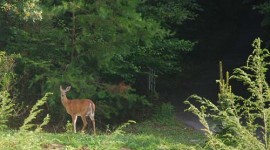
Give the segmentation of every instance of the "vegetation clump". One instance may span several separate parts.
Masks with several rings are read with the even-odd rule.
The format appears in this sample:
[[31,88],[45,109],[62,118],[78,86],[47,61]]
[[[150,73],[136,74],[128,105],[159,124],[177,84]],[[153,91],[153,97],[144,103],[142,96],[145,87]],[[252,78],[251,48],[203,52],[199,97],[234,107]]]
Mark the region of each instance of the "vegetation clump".
[[[270,98],[270,89],[266,79],[266,75],[270,62],[269,58],[270,54],[268,50],[260,47],[262,42],[258,37],[253,43],[254,50],[248,58],[245,66],[235,69],[231,77],[227,71],[225,80],[223,77],[222,67],[220,70],[220,79],[216,81],[219,85],[220,91],[218,94],[218,103],[214,104],[209,100],[196,95],[193,95],[184,102],[190,106],[186,111],[191,111],[199,117],[201,123],[205,126],[204,130],[208,139],[203,148],[212,149],[264,149],[266,150],[270,148],[270,138],[269,134],[270,124],[270,110],[269,106]],[[232,78],[243,83],[247,87],[248,97],[238,96],[232,92],[232,88],[229,82]],[[207,120],[208,118],[212,118],[217,125],[216,128],[212,129]],[[201,106],[197,107],[189,101],[194,98]]]

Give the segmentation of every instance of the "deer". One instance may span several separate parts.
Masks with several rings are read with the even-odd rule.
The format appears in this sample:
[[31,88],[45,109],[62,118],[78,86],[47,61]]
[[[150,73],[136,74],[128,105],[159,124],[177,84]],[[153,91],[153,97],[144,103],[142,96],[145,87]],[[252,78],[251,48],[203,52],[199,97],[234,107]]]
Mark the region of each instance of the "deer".
[[66,87],[64,90],[60,84],[61,100],[61,101],[67,112],[72,117],[72,121],[74,130],[74,133],[76,133],[76,127],[77,117],[79,116],[81,117],[83,122],[83,126],[82,131],[84,131],[87,125],[87,122],[86,117],[89,116],[92,122],[94,135],[96,134],[95,125],[95,121],[94,117],[95,113],[95,105],[93,101],[89,99],[68,99],[66,95],[66,94],[71,88],[71,86]]
[[125,84],[124,80],[123,82],[122,80],[119,84],[115,85],[109,85],[106,87],[105,88],[111,93],[115,93],[113,94],[117,93],[120,94],[124,94],[131,88],[130,85]]

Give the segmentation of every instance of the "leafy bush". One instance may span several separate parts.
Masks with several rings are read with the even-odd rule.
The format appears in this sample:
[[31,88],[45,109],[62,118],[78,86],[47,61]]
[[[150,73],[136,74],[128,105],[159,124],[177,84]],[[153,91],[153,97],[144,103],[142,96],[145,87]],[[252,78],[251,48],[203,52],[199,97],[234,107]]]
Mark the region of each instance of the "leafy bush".
[[[189,105],[188,111],[192,112],[198,116],[201,122],[205,126],[204,130],[208,138],[208,140],[204,147],[208,149],[261,149],[259,150],[270,149],[270,138],[269,134],[270,124],[270,110],[269,106],[270,102],[270,89],[266,79],[266,74],[270,63],[269,58],[270,54],[268,50],[261,48],[261,41],[258,37],[253,43],[254,51],[248,58],[246,66],[235,69],[233,75],[229,77],[229,73],[226,73],[226,79],[223,79],[222,67],[220,70],[220,79],[216,81],[219,83],[220,88],[218,104],[214,104],[209,100],[193,94],[185,103]],[[235,95],[232,91],[232,87],[229,83],[229,79],[235,79],[242,82],[247,88],[249,95],[247,98]],[[211,129],[207,120],[209,117],[214,119],[219,128],[216,131]],[[194,98],[201,105],[198,109],[196,106],[189,101]]]

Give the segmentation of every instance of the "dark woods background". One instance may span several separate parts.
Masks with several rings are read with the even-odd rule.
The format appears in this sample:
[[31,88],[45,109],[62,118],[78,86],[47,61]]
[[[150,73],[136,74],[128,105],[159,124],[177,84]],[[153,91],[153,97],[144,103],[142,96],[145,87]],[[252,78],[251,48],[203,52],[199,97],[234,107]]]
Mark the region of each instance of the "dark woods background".
[[[264,40],[264,44],[268,47],[269,39],[269,15],[270,9],[268,1],[234,0],[205,1],[187,0],[147,0],[143,1],[137,0],[130,1],[122,0],[83,0],[79,1],[59,0],[48,0],[37,3],[29,1],[22,2],[12,1],[3,1],[0,17],[0,49],[5,51],[9,54],[18,54],[15,68],[16,78],[10,91],[17,102],[25,105],[32,105],[47,92],[55,93],[49,99],[45,110],[52,115],[51,126],[60,127],[66,124],[68,117],[60,100],[59,87],[71,85],[71,90],[68,94],[68,98],[91,98],[97,105],[96,119],[99,127],[104,129],[107,124],[117,124],[131,119],[136,120],[145,119],[153,114],[162,103],[169,102],[178,107],[184,106],[182,102],[190,95],[196,93],[210,99],[216,100],[217,86],[215,81],[218,77],[218,61],[223,60],[224,69],[229,71],[244,64],[247,57],[252,51],[251,43],[256,37],[260,37]],[[40,15],[34,13],[42,9],[42,20],[37,19]]]

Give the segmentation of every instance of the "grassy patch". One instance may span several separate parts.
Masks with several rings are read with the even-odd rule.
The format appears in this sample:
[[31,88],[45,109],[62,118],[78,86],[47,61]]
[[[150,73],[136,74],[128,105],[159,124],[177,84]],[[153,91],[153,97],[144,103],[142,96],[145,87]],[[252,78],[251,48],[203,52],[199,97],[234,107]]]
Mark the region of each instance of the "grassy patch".
[[159,123],[156,121],[148,121],[140,123],[133,124],[124,129],[125,133],[123,134],[114,134],[118,132],[110,134],[102,134],[94,136],[87,134],[79,133],[73,134],[75,133],[42,133],[30,132],[8,131],[0,131],[0,149],[10,150],[14,150],[21,149],[19,150],[44,149],[77,149],[90,150],[96,149],[100,150],[104,149],[109,150],[120,150],[118,149],[127,150],[132,149],[141,150],[149,150],[158,149],[162,150],[173,149],[201,149],[199,144],[200,144],[204,141],[204,137],[202,134],[192,130],[186,127],[180,123],[173,121],[169,123]]
[[155,120],[152,120],[144,122],[138,124],[132,125],[127,129],[129,133],[133,133],[134,135],[147,136],[151,136],[155,139],[160,139],[160,144],[164,143],[165,144],[171,146],[181,144],[181,145],[190,146],[195,147],[193,146],[200,147],[204,142],[205,138],[203,134],[193,129],[188,127],[177,121],[171,120],[167,122],[160,122]]

